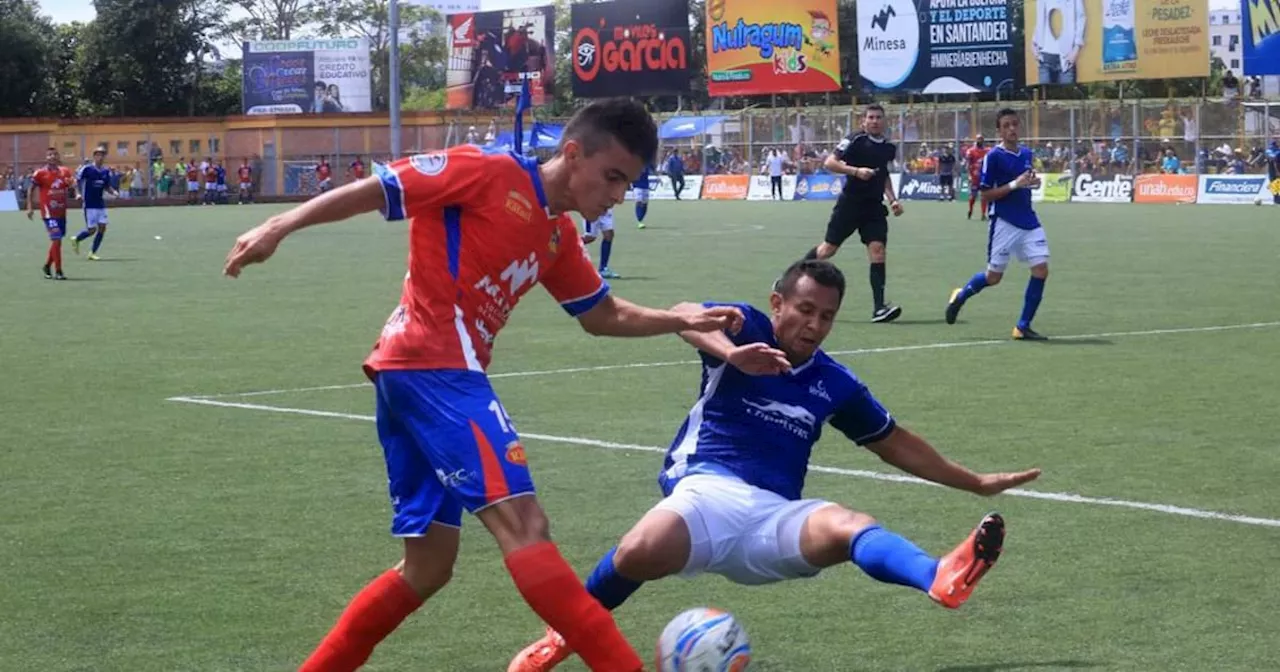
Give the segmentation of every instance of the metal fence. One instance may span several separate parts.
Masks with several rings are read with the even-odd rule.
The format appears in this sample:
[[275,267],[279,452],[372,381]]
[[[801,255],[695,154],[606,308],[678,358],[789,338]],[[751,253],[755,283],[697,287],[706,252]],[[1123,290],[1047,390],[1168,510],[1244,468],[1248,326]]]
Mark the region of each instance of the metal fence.
[[[979,132],[995,140],[997,109],[1008,106],[1019,111],[1023,119],[1022,142],[1033,148],[1045,172],[1145,173],[1171,169],[1191,174],[1224,172],[1242,165],[1246,173],[1266,171],[1258,156],[1270,140],[1280,138],[1280,101],[1228,102],[1209,100],[1093,100],[997,103],[920,103],[890,106],[887,111],[887,135],[898,144],[899,169],[931,172],[930,163],[944,145],[961,153]],[[253,191],[266,196],[302,196],[315,188],[314,167],[323,156],[332,167],[335,185],[351,179],[350,165],[358,159],[365,164],[390,159],[390,132],[383,120],[372,120],[366,125],[331,128],[225,128],[215,123],[203,131],[189,121],[179,130],[155,130],[123,137],[110,131],[43,133],[0,133],[0,155],[11,154],[0,187],[24,187],[23,177],[41,165],[47,145],[60,149],[64,163],[73,167],[88,160],[95,147],[106,146],[108,164],[117,170],[120,192],[130,198],[181,197],[186,189],[186,174],[178,174],[177,163],[211,159],[225,163],[229,193],[236,193],[236,170],[245,159],[254,167]],[[801,174],[818,172],[827,153],[858,124],[861,107],[812,107],[804,108],[758,108],[742,111],[705,113],[726,118],[700,136],[666,142],[663,151],[680,150],[690,174],[739,174],[760,172],[764,157],[772,148],[785,152],[791,160],[790,170]],[[482,143],[511,127],[505,116],[487,124],[453,123],[407,126],[401,131],[406,154],[428,151],[470,142]]]

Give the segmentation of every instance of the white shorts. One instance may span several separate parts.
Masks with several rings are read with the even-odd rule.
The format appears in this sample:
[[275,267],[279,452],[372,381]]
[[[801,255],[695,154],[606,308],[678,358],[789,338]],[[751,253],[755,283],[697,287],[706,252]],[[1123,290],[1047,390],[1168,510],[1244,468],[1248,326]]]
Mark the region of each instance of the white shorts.
[[331,179],[327,179],[319,181],[318,185],[319,191],[327,191],[332,187],[332,183]]
[[1019,228],[1000,218],[996,218],[990,223],[988,245],[988,269],[994,272],[1002,272],[1007,268],[1011,256],[1016,256],[1018,260],[1032,267],[1046,263],[1049,259],[1050,253],[1043,227],[1029,230]]
[[245,182],[240,182],[239,187],[240,191],[244,192],[245,191],[249,191],[251,188],[251,183]]
[[634,198],[637,202],[648,202],[650,194],[650,190],[646,188],[637,188],[633,190]]
[[594,222],[587,220],[584,224],[585,235],[590,236],[597,236],[606,231],[614,231],[614,221],[613,210],[610,209]]
[[692,542],[690,557],[680,575],[689,578],[705,572],[717,574],[741,585],[760,585],[791,579],[813,577],[821,570],[806,561],[801,554],[800,539],[804,523],[812,512],[830,503],[819,500],[792,501],[729,476],[694,474],[680,480],[670,496],[657,504],[653,509],[671,511],[680,515],[688,526]]
[[87,208],[84,210],[86,226],[90,228],[95,228],[101,225],[106,225],[109,223],[106,209]]
[[187,192],[199,192],[199,183],[196,181],[187,181]]

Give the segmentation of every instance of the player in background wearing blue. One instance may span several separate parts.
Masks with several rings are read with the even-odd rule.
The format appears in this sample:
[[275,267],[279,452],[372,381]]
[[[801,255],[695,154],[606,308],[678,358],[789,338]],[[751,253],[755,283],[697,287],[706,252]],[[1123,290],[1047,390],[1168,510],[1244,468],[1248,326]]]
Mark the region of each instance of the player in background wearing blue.
[[[633,184],[633,190],[635,201],[635,212],[638,222],[638,229],[646,229],[644,221],[647,214],[650,194],[650,176],[653,171],[651,166],[646,166],[644,171],[641,175]],[[603,245],[602,247],[602,256],[604,256]]]
[[215,165],[216,186],[215,203],[220,204],[227,204],[227,186],[226,182],[227,172],[221,160],[216,160]]
[[[801,498],[811,452],[825,422],[888,463],[928,481],[989,497],[1038,478],[1040,470],[978,475],[940,455],[928,442],[898,424],[856,376],[819,348],[835,322],[845,289],[844,275],[828,261],[802,260],[788,268],[771,294],[769,315],[746,304],[682,304],[674,310],[694,313],[712,305],[736,305],[747,318],[738,334],[682,332],[681,337],[702,352],[702,393],[670,446],[659,481],[664,497],[599,562],[587,581],[587,591],[609,610],[620,607],[644,582],[678,574],[688,577],[709,572],[746,586],[816,576],[822,569],[852,563],[878,581],[916,588],[947,609],[959,608],[1000,555],[1005,534],[1003,518],[988,513],[961,544],[938,560],[867,515],[827,501]],[[573,653],[558,634],[549,630],[547,636],[523,650],[511,663],[507,672],[547,672]]]
[[111,170],[104,165],[106,149],[101,146],[94,150],[92,163],[83,166],[79,169],[76,179],[83,201],[83,210],[85,221],[85,228],[74,237],[72,247],[75,254],[80,255],[80,243],[92,236],[93,241],[88,259],[95,261],[101,259],[98,255],[109,223],[106,204],[106,194],[117,196],[116,190],[111,187]]
[[598,270],[602,277],[608,279],[618,279],[622,277],[610,268],[609,264],[614,236],[614,217],[613,208],[609,208],[599,219],[594,221],[586,220],[584,224],[583,244],[589,244],[600,238],[601,242],[601,247]]
[[1034,156],[1030,149],[1019,144],[1020,120],[1017,111],[1007,108],[998,113],[997,122],[1001,143],[992,148],[983,161],[979,187],[988,207],[988,266],[985,272],[976,273],[964,287],[953,290],[945,312],[946,323],[954,325],[962,307],[967,301],[987,287],[999,285],[1012,255],[1030,267],[1030,278],[1025,293],[1022,313],[1012,333],[1014,340],[1041,341],[1048,339],[1032,329],[1032,323],[1042,299],[1049,270],[1050,251],[1044,231],[1032,205],[1032,191],[1042,183],[1033,168]]

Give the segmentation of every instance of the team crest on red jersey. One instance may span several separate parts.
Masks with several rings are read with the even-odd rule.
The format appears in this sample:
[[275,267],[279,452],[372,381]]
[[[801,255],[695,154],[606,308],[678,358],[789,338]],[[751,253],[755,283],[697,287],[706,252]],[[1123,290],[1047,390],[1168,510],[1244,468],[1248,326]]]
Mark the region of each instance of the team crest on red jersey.
[[557,226],[552,232],[548,245],[548,249],[551,255],[554,256],[558,254],[561,241],[561,236],[559,228]]
[[438,152],[437,153],[421,154],[411,157],[410,162],[414,169],[427,176],[435,176],[441,174],[445,170],[448,160],[447,154]]

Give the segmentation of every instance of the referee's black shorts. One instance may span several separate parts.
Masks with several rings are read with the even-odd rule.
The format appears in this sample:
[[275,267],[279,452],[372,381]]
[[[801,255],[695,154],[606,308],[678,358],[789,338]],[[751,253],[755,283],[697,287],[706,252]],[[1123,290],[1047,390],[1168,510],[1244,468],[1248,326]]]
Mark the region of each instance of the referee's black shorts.
[[887,243],[888,223],[888,208],[881,202],[854,202],[842,195],[833,210],[824,239],[826,243],[837,247],[841,245],[856,232],[860,234],[861,241],[865,245],[875,242]]

